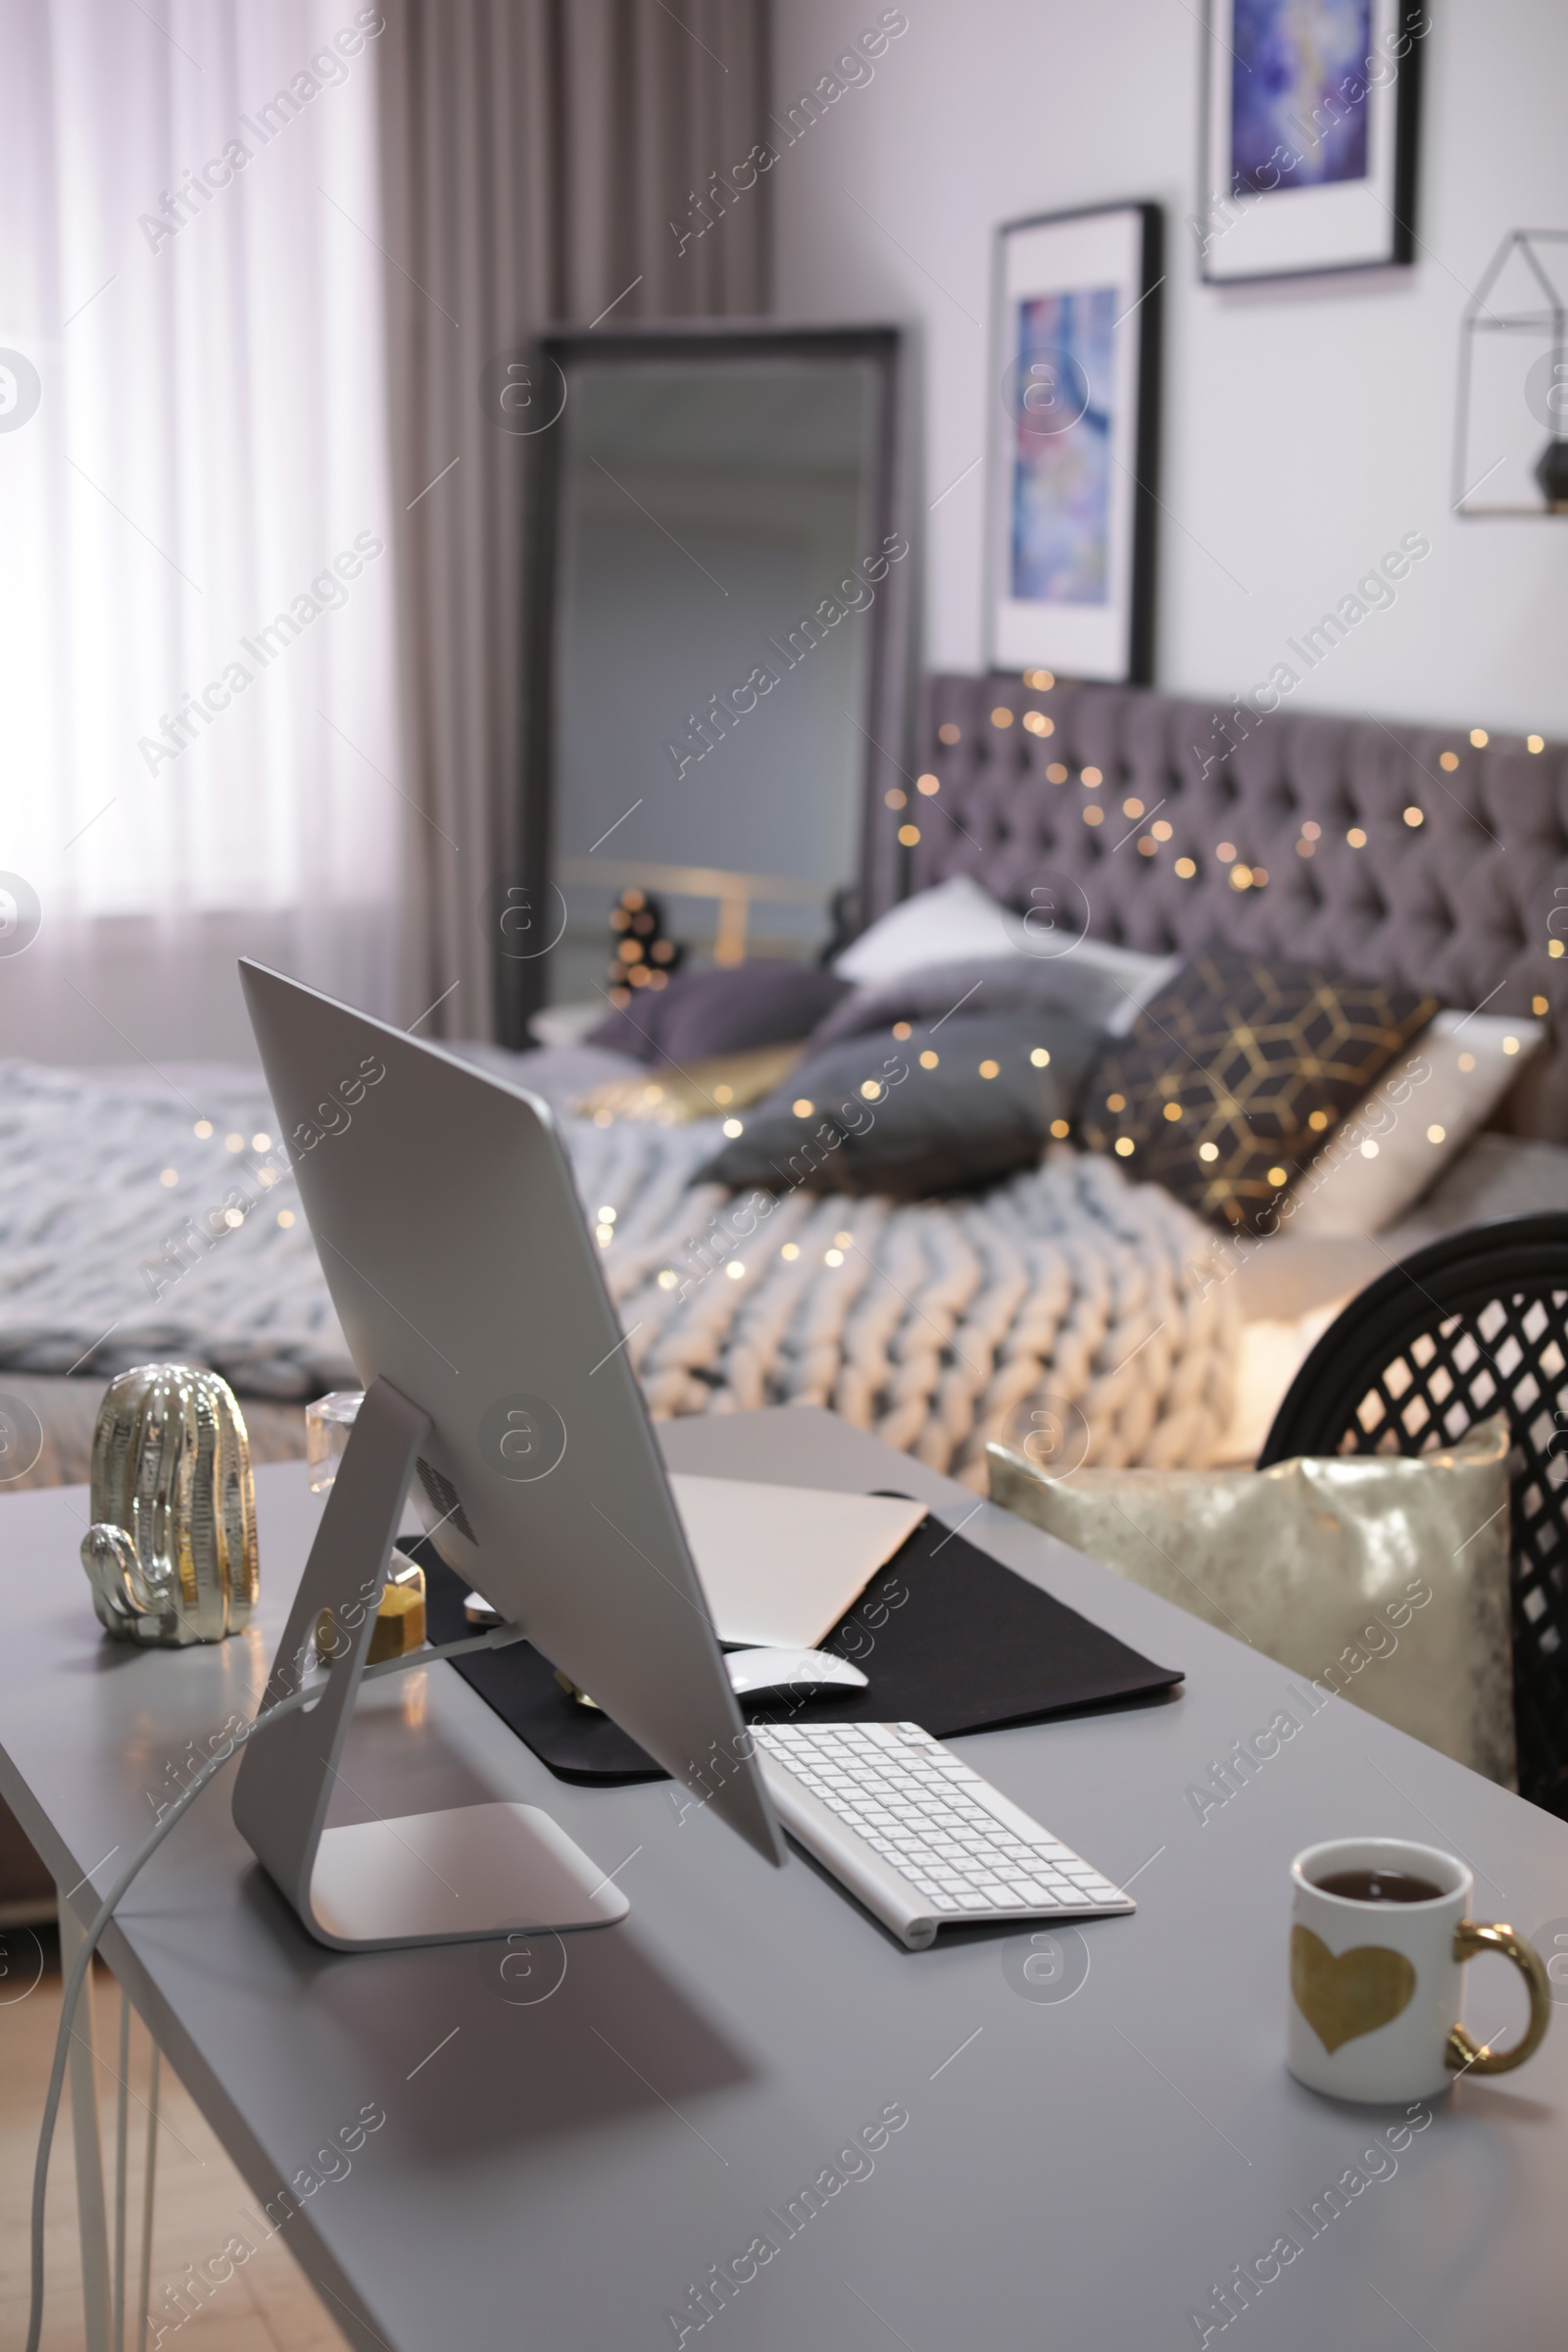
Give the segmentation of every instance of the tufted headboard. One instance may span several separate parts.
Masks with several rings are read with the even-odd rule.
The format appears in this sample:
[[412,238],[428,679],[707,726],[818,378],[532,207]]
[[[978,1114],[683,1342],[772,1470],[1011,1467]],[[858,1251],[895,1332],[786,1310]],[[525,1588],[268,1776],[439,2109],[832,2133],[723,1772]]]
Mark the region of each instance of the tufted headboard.
[[1478,747],[1465,731],[1282,710],[1267,715],[1180,700],[1151,689],[1061,684],[1038,689],[1013,676],[935,674],[923,682],[916,745],[919,773],[939,779],[937,793],[910,793],[905,827],[911,890],[965,872],[1019,908],[1040,889],[1078,908],[1058,917],[1102,939],[1151,952],[1192,951],[1215,940],[1361,976],[1422,986],[1451,1007],[1546,1016],[1552,1032],[1493,1122],[1520,1134],[1568,1142],[1568,959],[1557,932],[1568,936],[1568,751],[1539,738],[1497,737]]

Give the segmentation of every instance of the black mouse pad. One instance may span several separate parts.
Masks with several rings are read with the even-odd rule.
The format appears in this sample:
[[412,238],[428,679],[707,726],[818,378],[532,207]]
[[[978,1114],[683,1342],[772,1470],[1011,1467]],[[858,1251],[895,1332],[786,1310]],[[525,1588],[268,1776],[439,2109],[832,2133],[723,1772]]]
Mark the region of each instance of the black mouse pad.
[[[870,1679],[864,1690],[840,1690],[811,1701],[751,1705],[745,1711],[751,1721],[914,1721],[941,1739],[1156,1697],[1182,1681],[1184,1672],[1152,1663],[928,1516],[820,1645],[856,1662]],[[560,1778],[578,1783],[620,1784],[667,1777],[611,1718],[581,1706],[562,1690],[548,1661],[528,1643],[452,1661],[454,1668]],[[425,1541],[407,1547],[426,1570],[428,1639],[437,1644],[464,1638],[466,1586]]]

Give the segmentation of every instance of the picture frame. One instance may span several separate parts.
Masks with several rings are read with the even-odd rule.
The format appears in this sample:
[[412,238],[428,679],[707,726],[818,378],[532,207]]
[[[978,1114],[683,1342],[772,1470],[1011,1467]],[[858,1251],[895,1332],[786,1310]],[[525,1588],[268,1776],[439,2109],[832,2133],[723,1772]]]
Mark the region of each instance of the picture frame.
[[1217,285],[1410,264],[1414,253],[1413,225],[1421,58],[1432,17],[1420,0],[1205,0],[1198,208],[1190,219],[1203,282]]
[[994,393],[990,425],[987,505],[987,644],[991,667],[1115,683],[1149,683],[1152,680],[1154,538],[1164,217],[1155,203],[1126,203],[1030,217],[1003,224],[997,232],[992,322]]

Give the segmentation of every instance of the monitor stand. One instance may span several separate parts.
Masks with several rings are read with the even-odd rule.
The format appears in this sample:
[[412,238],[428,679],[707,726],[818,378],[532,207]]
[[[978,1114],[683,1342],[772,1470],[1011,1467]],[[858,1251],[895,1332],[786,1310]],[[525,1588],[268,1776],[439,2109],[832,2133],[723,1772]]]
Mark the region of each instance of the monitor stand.
[[252,1736],[240,1765],[231,1807],[235,1824],[313,1937],[336,1949],[358,1949],[446,1942],[612,1924],[627,1915],[627,1899],[544,1812],[525,1803],[498,1802],[329,1828],[325,1822],[416,1456],[431,1425],[425,1413],[380,1377],[367,1393],[328,1497],[264,1696],[264,1706],[298,1689],[323,1609],[350,1638],[328,1664],[319,1697]]

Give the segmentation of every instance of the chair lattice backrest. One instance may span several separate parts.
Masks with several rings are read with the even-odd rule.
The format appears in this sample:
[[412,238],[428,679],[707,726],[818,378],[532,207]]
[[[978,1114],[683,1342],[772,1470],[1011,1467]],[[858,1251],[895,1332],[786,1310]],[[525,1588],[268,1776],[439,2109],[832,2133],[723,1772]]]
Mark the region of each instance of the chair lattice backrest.
[[1258,1467],[1300,1454],[1428,1451],[1457,1440],[1474,1424],[1501,1411],[1511,1425],[1510,1489],[1515,1715],[1521,1794],[1568,1819],[1568,1213],[1552,1212],[1503,1220],[1449,1236],[1411,1255],[1356,1297],[1310,1352],[1278,1412]]

